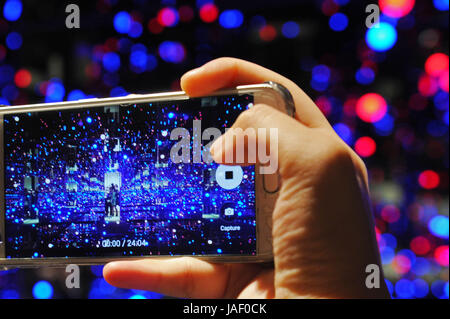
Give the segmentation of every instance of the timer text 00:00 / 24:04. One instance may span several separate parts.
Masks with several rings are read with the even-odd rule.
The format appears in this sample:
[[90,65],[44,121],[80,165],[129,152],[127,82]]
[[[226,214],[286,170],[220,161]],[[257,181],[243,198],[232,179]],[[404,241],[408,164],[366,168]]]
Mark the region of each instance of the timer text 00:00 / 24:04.
[[101,241],[101,245],[103,248],[126,247],[139,247],[148,246],[148,242],[146,240],[142,239],[133,240],[129,239],[119,240],[112,240],[106,239]]

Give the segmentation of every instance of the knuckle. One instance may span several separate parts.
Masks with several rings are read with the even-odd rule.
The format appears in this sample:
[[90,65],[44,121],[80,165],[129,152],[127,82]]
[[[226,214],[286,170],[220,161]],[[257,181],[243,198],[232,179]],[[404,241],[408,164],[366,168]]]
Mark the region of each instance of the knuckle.
[[182,291],[185,296],[189,298],[192,297],[195,290],[195,281],[193,277],[193,262],[191,258],[187,257],[182,257],[182,259],[184,266],[183,277],[181,287]]

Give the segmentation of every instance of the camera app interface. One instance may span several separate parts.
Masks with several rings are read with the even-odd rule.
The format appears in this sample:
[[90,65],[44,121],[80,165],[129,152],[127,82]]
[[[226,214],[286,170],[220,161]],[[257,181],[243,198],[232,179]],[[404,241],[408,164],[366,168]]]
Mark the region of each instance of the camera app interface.
[[[252,104],[252,95],[238,95],[176,101],[23,113],[4,116],[4,157],[6,252],[6,258],[175,255],[254,255],[256,251],[255,166],[244,167],[220,165],[203,160],[209,153],[207,146],[213,138],[203,140],[200,135],[205,129],[216,128],[222,133],[233,124],[238,115]],[[173,161],[173,155],[180,155],[183,161]],[[195,154],[195,142],[200,145]]]

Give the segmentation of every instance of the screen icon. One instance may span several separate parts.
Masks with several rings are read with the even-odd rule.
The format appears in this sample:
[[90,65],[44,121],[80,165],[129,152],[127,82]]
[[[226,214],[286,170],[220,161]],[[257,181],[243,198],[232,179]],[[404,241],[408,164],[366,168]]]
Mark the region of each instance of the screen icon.
[[215,174],[216,180],[220,187],[224,189],[229,190],[233,189],[239,186],[242,181],[243,177],[243,169],[239,166],[235,166],[219,165],[217,169]]

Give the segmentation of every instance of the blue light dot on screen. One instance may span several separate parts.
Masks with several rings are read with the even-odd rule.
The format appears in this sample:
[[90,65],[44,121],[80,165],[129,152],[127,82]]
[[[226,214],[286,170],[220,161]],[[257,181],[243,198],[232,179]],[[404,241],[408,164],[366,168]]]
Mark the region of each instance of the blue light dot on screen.
[[117,13],[114,18],[114,28],[115,28],[117,32],[125,34],[129,32],[131,27],[132,21],[130,16],[129,13],[125,12],[126,11],[122,11],[118,13]]
[[449,9],[449,0],[433,0],[433,1],[435,8],[441,11],[448,11]]
[[21,15],[22,11],[22,5],[21,1],[17,0],[9,0],[5,2],[3,9],[3,14],[6,20],[10,21],[14,21],[18,20]]
[[290,38],[290,39],[294,38],[298,36],[300,32],[300,29],[299,24],[293,21],[289,21],[282,25],[282,33],[286,38]]
[[404,279],[400,279],[395,285],[395,291],[397,295],[398,298],[407,299],[411,298],[414,296],[415,290],[414,284],[410,280]]
[[386,51],[392,48],[395,44],[397,40],[397,32],[394,27],[390,24],[385,22],[380,22],[377,27],[369,28],[366,34],[366,42],[368,46],[372,49],[376,51]]
[[45,281],[38,281],[33,287],[33,296],[37,299],[48,299],[52,298],[53,294],[53,288],[51,284],[49,282]]
[[86,97],[85,94],[80,90],[72,90],[68,95],[67,100],[70,101],[74,101],[87,98]]
[[88,117],[87,116],[86,121],[88,124],[92,123],[92,118],[90,117]]
[[176,115],[172,112],[170,112],[168,115],[169,118],[171,119]]
[[365,85],[369,85],[370,84],[374,81],[375,75],[374,71],[370,68],[364,67],[362,67],[356,72],[355,77],[358,83]]
[[15,32],[12,32],[8,34],[6,38],[6,44],[8,48],[12,50],[16,50],[20,48],[22,45],[22,41],[23,43],[22,37],[19,33]]
[[241,26],[244,20],[244,17],[241,11],[237,10],[225,10],[220,14],[219,18],[219,22],[221,26],[228,29],[237,28]]
[[342,13],[336,13],[330,17],[329,24],[330,28],[335,31],[342,31],[346,29],[348,25],[348,19],[346,15]]
[[117,71],[120,67],[120,58],[118,54],[114,52],[109,52],[103,55],[102,62],[105,69],[111,72],[113,72]]
[[449,219],[447,216],[440,215],[436,216],[435,216],[429,221],[428,226],[429,229],[432,234],[437,237],[447,239],[449,238]]
[[217,251],[218,254],[221,254],[222,253],[222,249],[218,248]]
[[162,144],[162,141],[158,141],[157,144],[159,146],[163,145]]

